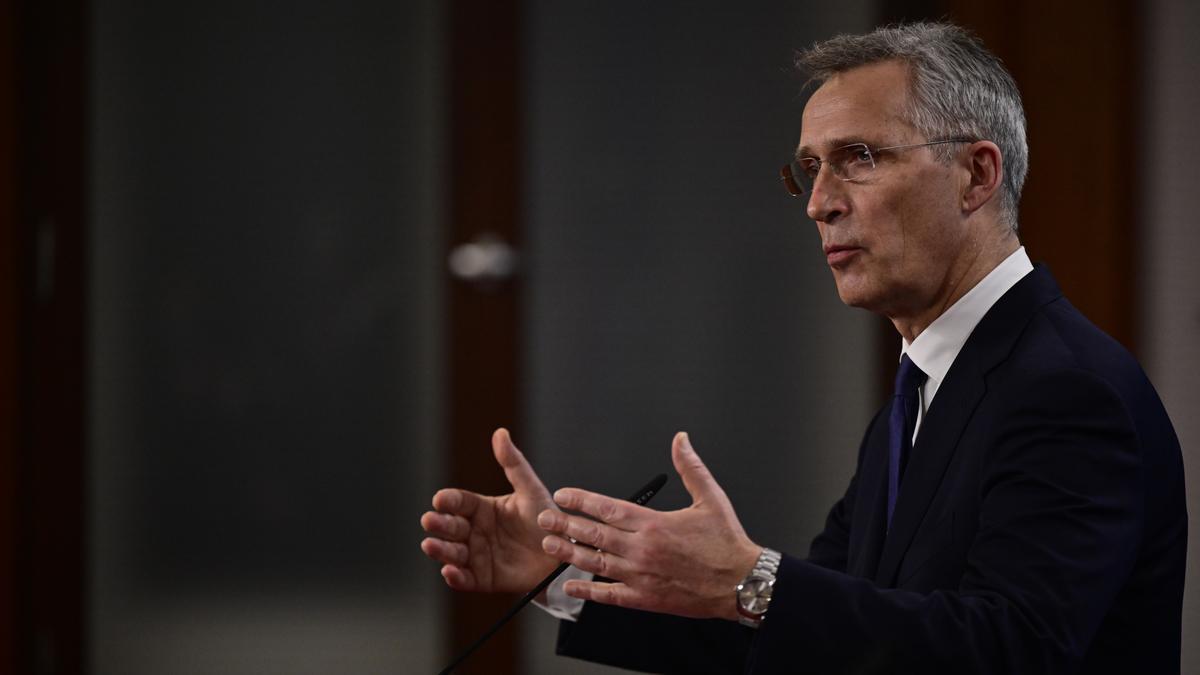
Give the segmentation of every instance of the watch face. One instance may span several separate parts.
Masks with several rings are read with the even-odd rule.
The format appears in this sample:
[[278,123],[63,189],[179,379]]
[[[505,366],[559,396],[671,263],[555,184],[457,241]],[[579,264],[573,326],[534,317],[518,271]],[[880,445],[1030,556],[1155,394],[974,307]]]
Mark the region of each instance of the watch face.
[[738,588],[738,600],[740,605],[745,611],[756,615],[765,612],[769,603],[771,592],[771,584],[768,580],[756,577],[751,577]]

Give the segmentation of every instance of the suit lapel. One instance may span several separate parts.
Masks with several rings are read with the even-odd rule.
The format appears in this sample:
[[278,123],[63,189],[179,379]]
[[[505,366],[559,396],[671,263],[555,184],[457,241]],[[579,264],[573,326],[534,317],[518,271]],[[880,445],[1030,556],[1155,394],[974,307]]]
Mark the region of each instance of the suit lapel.
[[[847,572],[860,578],[875,579],[883,545],[886,526],[888,435],[886,424],[875,424],[866,443],[866,456],[862,464],[855,506],[855,525],[853,529],[847,567]],[[886,420],[889,410],[885,407],[882,413],[882,419]]]
[[[893,587],[900,565],[944,478],[963,431],[986,392],[986,375],[1007,357],[1020,334],[1036,311],[1062,294],[1047,268],[1038,264],[1034,270],[1005,293],[985,315],[966,342],[950,369],[923,421],[910,455],[893,516],[891,529],[883,539],[882,553],[874,579],[880,587]],[[881,450],[877,454],[887,466],[886,433]],[[880,499],[886,501],[886,487]],[[876,522],[874,526],[883,528],[887,526]]]

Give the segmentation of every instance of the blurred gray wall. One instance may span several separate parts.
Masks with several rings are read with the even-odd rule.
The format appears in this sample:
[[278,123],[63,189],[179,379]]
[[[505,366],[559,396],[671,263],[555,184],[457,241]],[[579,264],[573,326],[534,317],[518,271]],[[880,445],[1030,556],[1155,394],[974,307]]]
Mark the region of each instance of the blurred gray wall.
[[1190,519],[1188,575],[1184,606],[1183,673],[1200,672],[1200,641],[1194,639],[1200,629],[1200,461],[1200,266],[1195,262],[1200,254],[1200,227],[1195,204],[1197,185],[1196,157],[1200,157],[1200,87],[1196,85],[1200,64],[1200,47],[1194,32],[1200,25],[1200,4],[1178,0],[1155,0],[1145,5],[1143,127],[1141,146],[1143,163],[1139,176],[1130,176],[1131,182],[1141,188],[1143,204],[1136,227],[1145,235],[1141,238],[1142,362],[1164,401],[1184,450]]
[[[624,496],[660,471],[674,478],[653,506],[672,509],[690,503],[671,465],[669,451],[673,432],[687,429],[698,452],[725,488],[751,537],[760,543],[802,555],[850,477],[861,434],[873,410],[874,350],[871,316],[840,304],[813,225],[778,182],[778,167],[791,159],[799,134],[803,81],[789,66],[794,50],[835,32],[866,30],[877,14],[875,3],[733,3],[542,2],[529,3],[527,66],[527,236],[526,437],[518,439],[551,489],[572,484]],[[526,616],[528,673],[613,672],[552,656],[555,620],[532,611]]]
[[91,419],[91,668],[102,674],[433,672],[441,657],[439,587],[420,551],[416,520],[437,483],[440,424],[440,242],[441,32],[439,2],[427,1],[145,3],[128,0],[97,0],[92,10]]

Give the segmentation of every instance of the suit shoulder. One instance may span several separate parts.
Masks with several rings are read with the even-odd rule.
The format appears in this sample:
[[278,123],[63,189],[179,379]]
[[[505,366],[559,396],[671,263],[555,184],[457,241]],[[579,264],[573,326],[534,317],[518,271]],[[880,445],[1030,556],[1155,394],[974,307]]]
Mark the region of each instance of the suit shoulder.
[[1133,424],[1143,445],[1166,450],[1173,462],[1178,453],[1178,442],[1166,411],[1156,391],[1138,362],[1126,348],[1093,324],[1065,299],[1060,297],[1037,310],[1016,341],[1010,354],[989,376],[989,386],[1006,399],[1043,399],[1045,395],[1114,398]]
[[1130,352],[1120,343],[1097,327],[1064,298],[1061,297],[1036,311],[1015,344],[1005,364],[1007,370],[1014,375],[1040,380],[1050,373],[1068,371],[1081,371],[1102,380],[1117,391],[1128,394],[1140,391],[1149,386],[1145,373]]

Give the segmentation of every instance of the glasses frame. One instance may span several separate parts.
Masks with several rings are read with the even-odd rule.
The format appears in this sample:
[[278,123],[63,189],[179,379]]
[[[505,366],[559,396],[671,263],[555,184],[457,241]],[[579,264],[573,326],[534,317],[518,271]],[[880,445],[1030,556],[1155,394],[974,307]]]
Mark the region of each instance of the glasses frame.
[[[829,161],[813,157],[805,157],[796,159],[782,167],[780,171],[780,179],[788,193],[794,197],[802,197],[812,189],[805,189],[805,184],[810,185],[814,183],[822,168]],[[876,155],[883,152],[952,143],[971,143],[976,141],[966,138],[950,138],[920,143],[896,145],[877,148],[872,148],[865,143],[853,143],[835,148],[833,152],[860,147],[864,150],[870,159],[871,171],[876,168]],[[835,177],[845,182],[852,182],[862,179],[845,177],[840,164],[829,164]],[[811,179],[799,164],[806,160],[816,162],[817,168]]]

